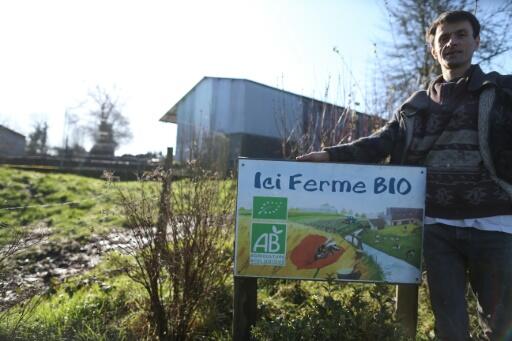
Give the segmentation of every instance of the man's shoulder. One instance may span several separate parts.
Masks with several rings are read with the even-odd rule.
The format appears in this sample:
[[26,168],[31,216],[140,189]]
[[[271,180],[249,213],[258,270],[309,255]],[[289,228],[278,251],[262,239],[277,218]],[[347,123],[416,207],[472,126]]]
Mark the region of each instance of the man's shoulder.
[[501,87],[512,89],[512,75],[503,75],[496,71],[492,71],[484,75],[484,83],[483,81],[484,85],[486,81],[489,81]]
[[412,115],[423,109],[428,108],[429,102],[429,98],[428,94],[426,90],[420,90],[415,92],[408,98],[404,101],[400,107],[399,111],[403,111],[407,115]]
[[512,89],[512,75],[504,75],[498,74],[498,85],[505,88]]

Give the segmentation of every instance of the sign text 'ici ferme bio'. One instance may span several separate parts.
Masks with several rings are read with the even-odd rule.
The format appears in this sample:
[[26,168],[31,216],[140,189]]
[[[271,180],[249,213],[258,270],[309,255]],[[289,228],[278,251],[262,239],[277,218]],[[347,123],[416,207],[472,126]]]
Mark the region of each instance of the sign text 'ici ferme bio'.
[[426,172],[424,167],[411,167],[277,161],[240,159],[238,169],[238,181],[235,252],[235,276],[307,279],[322,279],[333,278],[337,280],[398,283],[419,283]]

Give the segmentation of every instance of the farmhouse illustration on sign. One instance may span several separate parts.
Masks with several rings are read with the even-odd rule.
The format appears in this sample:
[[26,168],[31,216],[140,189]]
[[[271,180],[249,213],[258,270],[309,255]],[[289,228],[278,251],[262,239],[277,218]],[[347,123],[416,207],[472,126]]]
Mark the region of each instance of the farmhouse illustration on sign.
[[425,169],[420,167],[369,166],[361,165],[300,163],[294,162],[241,159],[239,163],[235,255],[235,275],[241,276],[308,279],[325,279],[329,276],[341,281],[358,281],[404,283],[418,283],[420,279],[420,263],[425,187]]

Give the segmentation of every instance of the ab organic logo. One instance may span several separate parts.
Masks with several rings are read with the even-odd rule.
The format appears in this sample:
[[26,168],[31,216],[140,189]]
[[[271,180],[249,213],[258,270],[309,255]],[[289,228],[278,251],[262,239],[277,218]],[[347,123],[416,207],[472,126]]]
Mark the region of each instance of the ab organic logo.
[[286,222],[287,216],[287,197],[253,197],[253,219],[262,220],[266,219],[271,220],[283,220],[283,223],[261,221],[252,223],[251,235],[250,264],[257,265],[285,266],[286,252],[287,228]]

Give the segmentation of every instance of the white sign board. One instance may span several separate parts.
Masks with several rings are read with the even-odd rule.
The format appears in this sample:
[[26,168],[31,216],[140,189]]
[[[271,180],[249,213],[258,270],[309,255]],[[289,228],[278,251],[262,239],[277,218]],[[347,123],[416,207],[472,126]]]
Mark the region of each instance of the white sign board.
[[240,159],[238,167],[238,182],[235,251],[235,276],[310,279],[323,279],[332,278],[342,281],[356,281],[398,283],[420,283],[421,274],[420,266],[425,194],[426,171],[424,167],[369,165]]

